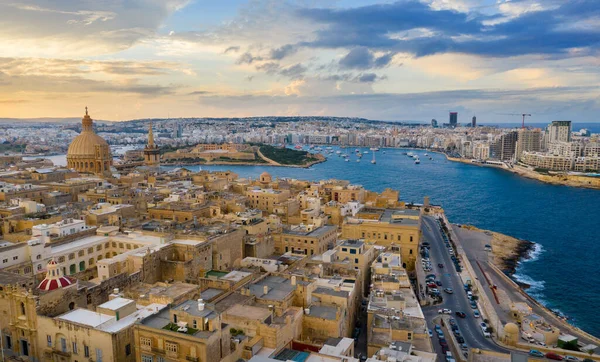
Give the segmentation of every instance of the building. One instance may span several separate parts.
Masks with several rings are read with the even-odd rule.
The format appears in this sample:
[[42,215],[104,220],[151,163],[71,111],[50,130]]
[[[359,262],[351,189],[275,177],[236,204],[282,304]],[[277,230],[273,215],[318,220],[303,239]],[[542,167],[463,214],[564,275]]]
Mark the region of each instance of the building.
[[148,137],[148,141],[146,146],[143,151],[144,161],[145,165],[150,166],[158,166],[160,162],[160,150],[154,142],[153,132],[152,127],[152,122],[149,126]]
[[518,138],[518,131],[513,131],[508,133],[501,135],[499,139],[495,142],[494,147],[494,158],[504,161],[509,161],[513,159],[515,155],[517,142]]
[[349,239],[361,239],[368,243],[372,243],[381,246],[386,247],[399,246],[403,262],[403,267],[411,271],[414,269],[420,237],[420,210],[401,209],[364,208],[353,217],[347,217],[342,226],[342,238]]
[[518,130],[518,136],[516,152],[516,159],[519,160],[523,152],[524,151],[533,152],[537,152],[541,151],[542,143],[542,134],[540,129],[527,129],[523,128]]
[[282,254],[289,252],[298,253],[308,255],[318,255],[333,247],[337,238],[337,234],[336,227],[332,225],[327,225],[315,228],[311,225],[306,226],[298,226],[284,230],[279,234],[274,236],[275,242],[275,251]]
[[112,157],[108,143],[101,137],[96,134],[93,129],[93,121],[89,115],[86,106],[86,113],[82,120],[82,133],[72,141],[68,149],[67,156],[67,164],[69,168],[74,169],[79,172],[101,174],[109,171],[112,164]]
[[433,128],[437,128],[438,126],[438,121],[436,119],[432,119],[431,122],[432,129]]
[[458,112],[450,112],[449,115],[449,124],[451,128],[455,128],[457,126]]
[[476,116],[473,116],[472,118],[471,127],[476,127]]
[[547,138],[547,143],[550,144],[556,142],[570,142],[571,138],[572,128],[571,121],[553,121],[548,127],[546,132]]

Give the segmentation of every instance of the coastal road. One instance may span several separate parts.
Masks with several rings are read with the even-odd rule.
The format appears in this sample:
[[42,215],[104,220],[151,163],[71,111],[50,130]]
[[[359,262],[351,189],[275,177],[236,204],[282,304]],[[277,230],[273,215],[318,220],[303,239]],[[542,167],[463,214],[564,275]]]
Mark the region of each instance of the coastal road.
[[[593,341],[575,330],[566,328],[565,323],[557,319],[554,314],[534,303],[528,298],[521,293],[516,285],[500,275],[498,271],[489,265],[488,254],[484,249],[484,244],[489,242],[489,237],[482,232],[467,230],[462,228],[454,227],[457,237],[458,237],[467,257],[471,263],[479,281],[480,281],[500,320],[503,324],[513,321],[509,314],[510,312],[510,302],[523,302],[530,306],[535,314],[541,316],[547,321],[559,328],[563,334],[570,334],[578,337],[579,341],[584,344],[597,344],[597,342]],[[496,285],[496,289],[500,300],[500,304],[496,303],[491,289],[486,277],[492,285]],[[494,326],[497,328],[502,326]]]
[[[444,243],[442,232],[436,219],[430,216],[424,216],[422,225],[423,237],[423,241],[428,241],[430,244],[430,258],[432,265],[433,271],[425,274],[435,273],[437,277],[442,283],[441,289],[449,287],[454,290],[454,294],[449,294],[442,292],[444,299],[443,303],[434,306],[424,307],[423,311],[429,327],[432,331],[434,326],[431,321],[437,314],[439,309],[447,308],[452,310],[453,315],[459,327],[460,332],[469,348],[478,348],[507,353],[511,351],[497,345],[493,340],[484,337],[480,325],[482,318],[474,318],[473,313],[465,292],[459,275],[455,269],[449,253]],[[437,337],[434,332],[433,343],[437,354],[441,355],[441,349]],[[462,311],[468,316],[464,319],[459,317],[454,314],[457,311]],[[442,263],[445,267],[439,268],[438,263]]]

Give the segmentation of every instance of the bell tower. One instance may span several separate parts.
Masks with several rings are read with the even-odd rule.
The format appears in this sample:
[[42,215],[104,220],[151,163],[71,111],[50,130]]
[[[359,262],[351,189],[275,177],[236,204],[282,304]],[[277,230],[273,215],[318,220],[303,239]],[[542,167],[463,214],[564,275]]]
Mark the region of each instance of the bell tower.
[[159,166],[160,162],[160,150],[156,144],[155,144],[153,135],[152,122],[149,126],[148,137],[148,141],[146,146],[143,151],[144,157],[144,162],[146,166]]

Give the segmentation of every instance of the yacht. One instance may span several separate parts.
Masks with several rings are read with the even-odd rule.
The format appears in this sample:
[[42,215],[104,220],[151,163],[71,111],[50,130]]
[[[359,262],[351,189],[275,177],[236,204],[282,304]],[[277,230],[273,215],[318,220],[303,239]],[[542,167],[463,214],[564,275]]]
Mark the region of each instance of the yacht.
[[372,164],[376,164],[375,153],[376,152],[371,153],[373,154],[373,157],[371,162]]
[[414,159],[416,160],[415,161],[414,160],[415,164],[420,164],[420,160],[418,157]]
[[428,153],[425,153],[424,156],[429,156]]
[[375,147],[369,149],[372,151],[379,151],[379,148]]

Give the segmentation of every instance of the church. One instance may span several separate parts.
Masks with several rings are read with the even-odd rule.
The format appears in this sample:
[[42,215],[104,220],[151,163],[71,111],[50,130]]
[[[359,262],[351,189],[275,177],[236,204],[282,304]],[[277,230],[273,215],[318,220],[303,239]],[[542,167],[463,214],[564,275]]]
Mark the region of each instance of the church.
[[86,113],[82,120],[82,132],[71,143],[68,149],[67,156],[67,166],[79,172],[101,174],[109,171],[112,164],[112,157],[109,145],[104,139],[96,134],[93,129],[93,121],[89,115],[86,106]]

